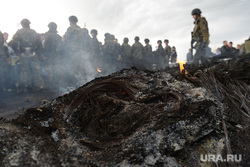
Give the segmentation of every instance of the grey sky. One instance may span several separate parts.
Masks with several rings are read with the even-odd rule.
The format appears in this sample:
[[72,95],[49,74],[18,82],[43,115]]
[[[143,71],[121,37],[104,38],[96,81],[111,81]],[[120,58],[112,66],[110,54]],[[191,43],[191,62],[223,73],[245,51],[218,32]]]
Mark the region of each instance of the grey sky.
[[103,43],[104,33],[109,32],[115,35],[121,44],[124,37],[129,37],[131,45],[134,41],[134,37],[138,35],[141,39],[142,44],[145,38],[149,38],[154,49],[157,40],[169,39],[171,46],[176,46],[179,59],[186,59],[185,55],[190,45],[190,33],[193,28],[193,19],[190,13],[194,7],[202,9],[202,15],[206,17],[208,21],[210,33],[210,45],[213,51],[217,47],[221,46],[223,40],[233,41],[235,46],[244,42],[244,40],[250,36],[250,9],[250,1],[246,0],[199,0],[201,1],[193,0],[90,0],[45,0],[41,1],[27,0],[10,0],[1,2],[2,6],[0,17],[2,23],[0,27],[0,31],[7,32],[12,36],[20,27],[20,22],[23,18],[27,18],[32,22],[31,27],[40,33],[48,31],[47,24],[52,21],[57,22],[59,34],[63,35],[69,25],[68,18],[71,15],[76,15],[79,20],[79,24],[82,28],[86,22],[87,29],[97,29],[99,33],[98,38]]

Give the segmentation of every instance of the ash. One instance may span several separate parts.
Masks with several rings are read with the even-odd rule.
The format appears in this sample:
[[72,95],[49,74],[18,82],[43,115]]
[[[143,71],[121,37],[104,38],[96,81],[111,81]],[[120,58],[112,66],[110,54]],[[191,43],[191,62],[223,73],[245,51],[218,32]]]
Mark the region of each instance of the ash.
[[243,57],[224,63],[214,61],[198,68],[185,66],[189,74],[180,74],[178,67],[159,71],[145,71],[134,68],[122,70],[105,77],[98,78],[75,90],[39,107],[26,109],[24,113],[15,119],[11,120],[0,119],[0,166],[6,166],[171,166],[181,167],[186,166],[215,166],[214,162],[200,162],[200,154],[242,154],[242,162],[233,163],[218,162],[216,166],[250,166],[249,161],[249,137],[250,131],[249,127],[250,119],[249,107],[250,102],[249,95],[250,65],[249,57]]

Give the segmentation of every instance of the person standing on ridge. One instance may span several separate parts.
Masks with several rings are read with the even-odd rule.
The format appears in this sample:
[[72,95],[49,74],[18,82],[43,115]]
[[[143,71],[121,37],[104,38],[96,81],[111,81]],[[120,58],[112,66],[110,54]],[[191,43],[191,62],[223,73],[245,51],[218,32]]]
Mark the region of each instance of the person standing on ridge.
[[205,17],[201,16],[201,12],[202,13],[200,9],[197,8],[192,10],[191,14],[193,17],[195,21],[194,22],[194,28],[192,34],[192,39],[191,43],[192,45],[196,42],[195,46],[194,47],[196,50],[196,52],[193,58],[193,63],[196,65],[200,64],[199,63],[199,61],[204,62],[206,59],[206,48],[208,47],[209,41],[209,30],[207,21]]

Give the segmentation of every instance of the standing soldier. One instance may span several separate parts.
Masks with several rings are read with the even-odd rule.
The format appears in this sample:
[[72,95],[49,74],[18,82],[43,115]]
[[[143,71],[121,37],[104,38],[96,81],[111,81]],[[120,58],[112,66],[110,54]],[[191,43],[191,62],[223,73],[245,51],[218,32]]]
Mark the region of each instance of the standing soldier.
[[152,48],[152,47],[149,43],[150,41],[147,37],[144,41],[146,45],[145,46],[144,48],[145,52],[144,56],[145,58],[145,63],[147,67],[145,68],[151,69],[153,64]]
[[135,42],[132,46],[131,51],[131,52],[133,59],[133,60],[132,64],[138,67],[138,66],[141,67],[143,66],[143,64],[142,60],[144,52],[144,48],[142,44],[138,41],[140,40],[138,36],[137,36],[134,38]]
[[39,35],[35,30],[31,29],[30,28],[30,22],[28,19],[24,19],[20,22],[23,28],[18,30],[14,35],[12,41],[13,47],[16,52],[16,53],[20,55],[20,64],[21,72],[20,76],[21,80],[20,82],[21,84],[21,88],[23,91],[27,91],[27,88],[31,88],[40,89],[41,87],[41,80],[40,69],[38,59],[41,53],[42,45]]
[[171,47],[167,44],[169,44],[169,40],[167,39],[164,40],[165,46],[164,51],[165,55],[165,59],[166,57],[165,62],[166,66],[169,66],[169,60],[171,53]]
[[87,54],[90,52],[91,38],[89,34],[89,32],[87,28],[82,28],[82,35],[83,39],[82,44],[83,49],[82,47],[84,54],[88,53]]
[[80,60],[82,59],[83,45],[83,35],[81,27],[77,25],[78,19],[76,16],[70,16],[68,20],[70,25],[67,30],[64,36],[64,51],[65,65],[67,70],[68,68],[67,75],[68,73],[67,81],[66,81],[69,86],[76,86],[76,84],[79,79],[82,75],[81,72],[82,64]]
[[99,66],[100,62],[100,44],[97,38],[98,33],[96,29],[92,29],[90,33],[92,37],[91,40],[90,44],[91,54],[92,57],[91,60],[94,60],[94,64],[98,64]]
[[165,66],[164,61],[165,57],[164,54],[164,50],[162,46],[162,42],[163,41],[159,40],[157,42],[158,45],[157,48],[154,52],[155,55],[154,55],[159,68],[164,68]]
[[128,68],[132,67],[130,66],[131,52],[131,46],[128,44],[129,40],[126,36],[123,40],[123,43],[121,47],[121,54],[124,65],[123,63],[123,67]]
[[193,63],[196,65],[200,64],[199,63],[199,61],[204,62],[206,59],[206,48],[208,47],[209,41],[209,32],[207,20],[206,21],[205,17],[202,17],[201,14],[202,13],[200,9],[197,8],[193,10],[192,11],[191,13],[195,21],[194,22],[195,25],[193,31],[192,35],[192,39],[191,43],[192,45],[196,42],[195,46],[194,47],[196,50],[196,52],[193,59]]
[[48,80],[46,81],[47,85],[46,86],[51,89],[54,89],[58,84],[59,78],[57,78],[58,73],[60,73],[59,63],[60,65],[61,63],[61,56],[60,58],[62,45],[62,40],[61,36],[57,34],[57,24],[53,22],[50,22],[48,25],[49,31],[45,33],[44,49],[45,67],[47,71]]

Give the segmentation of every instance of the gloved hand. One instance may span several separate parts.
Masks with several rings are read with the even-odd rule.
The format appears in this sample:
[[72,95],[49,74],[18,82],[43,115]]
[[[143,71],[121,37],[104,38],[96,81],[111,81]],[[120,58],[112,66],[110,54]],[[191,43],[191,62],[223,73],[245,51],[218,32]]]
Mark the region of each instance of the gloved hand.
[[204,50],[207,46],[207,42],[202,42],[201,48],[202,47]]

